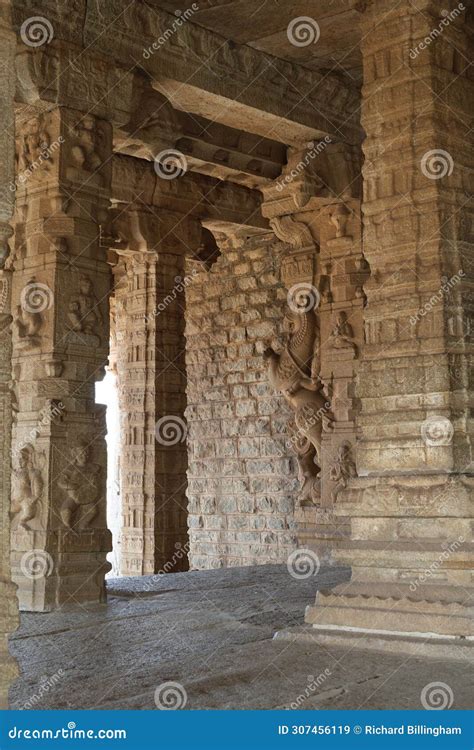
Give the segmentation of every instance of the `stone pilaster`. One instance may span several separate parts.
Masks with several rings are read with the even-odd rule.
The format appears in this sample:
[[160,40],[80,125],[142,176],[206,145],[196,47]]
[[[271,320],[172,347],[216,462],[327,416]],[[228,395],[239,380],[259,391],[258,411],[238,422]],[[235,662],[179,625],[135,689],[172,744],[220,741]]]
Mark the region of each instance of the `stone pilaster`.
[[21,608],[42,611],[67,604],[105,600],[104,577],[109,567],[105,557],[112,543],[106,525],[105,491],[106,487],[105,408],[95,404],[95,381],[103,378],[109,350],[108,298],[110,291],[110,272],[104,249],[100,245],[100,226],[106,217],[110,194],[112,134],[108,122],[64,107],[19,123],[17,143],[17,213],[12,297],[14,314],[13,369],[15,422],[13,431],[12,536],[12,565]]
[[8,654],[7,636],[18,626],[18,605],[13,584],[10,578],[10,529],[9,514],[11,438],[11,392],[10,388],[11,370],[11,273],[4,269],[9,250],[8,240],[12,233],[10,225],[14,204],[13,182],[14,178],[14,116],[13,112],[14,80],[13,74],[16,39],[10,25],[10,2],[0,2],[0,9],[0,83],[2,94],[2,106],[0,110],[0,311],[0,709],[8,708],[8,687],[17,673],[15,662]]
[[353,565],[352,584],[320,595],[306,617],[323,633],[328,627],[340,632],[347,626],[366,632],[382,631],[464,637],[473,634],[469,605],[472,588],[472,422],[469,417],[469,359],[472,353],[467,322],[472,314],[472,202],[472,167],[466,146],[472,114],[472,85],[467,76],[468,42],[457,14],[449,14],[441,2],[398,3],[378,2],[367,11],[363,40],[364,78],[362,117],[366,133],[364,177],[364,254],[371,266],[371,279],[365,286],[367,305],[364,313],[365,341],[356,392],[361,402],[357,456],[357,478],[352,478],[337,498],[336,513],[351,517],[351,538],[336,554],[338,562]]
[[[184,273],[185,245],[175,241],[162,223],[158,224],[152,215],[135,212],[129,219],[130,226],[138,228],[145,244],[138,247],[133,241],[128,241],[120,252],[121,279],[116,290],[117,367],[121,416],[121,466],[122,525],[120,570],[123,575],[145,575],[160,572],[176,572],[187,568],[186,432],[185,412],[184,313],[184,291],[189,280]],[[179,221],[179,217],[172,217],[170,221]]]
[[[268,217],[277,236],[287,244],[288,250],[282,261],[282,277],[287,288],[288,318],[292,328],[285,353],[279,358],[278,371],[287,377],[271,378],[287,400],[294,414],[289,445],[298,457],[301,485],[295,516],[298,522],[298,545],[314,550],[321,559],[332,560],[332,551],[348,534],[348,520],[335,517],[334,506],[338,493],[345,486],[350,470],[354,473],[355,417],[354,381],[363,341],[362,311],[365,299],[363,285],[368,276],[368,265],[362,255],[361,244],[359,150],[335,143],[326,138],[298,150],[290,148],[288,163],[279,179],[264,189],[263,215]],[[313,345],[305,350],[300,344],[305,326],[314,327]]]

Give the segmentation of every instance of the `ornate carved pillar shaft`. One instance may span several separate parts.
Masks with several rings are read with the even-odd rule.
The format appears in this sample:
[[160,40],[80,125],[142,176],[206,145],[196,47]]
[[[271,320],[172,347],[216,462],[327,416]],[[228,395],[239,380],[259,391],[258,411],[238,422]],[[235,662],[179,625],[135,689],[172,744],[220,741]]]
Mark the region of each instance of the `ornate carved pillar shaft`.
[[[468,360],[472,353],[466,321],[472,313],[472,205],[466,198],[472,187],[472,168],[464,143],[469,131],[469,90],[472,86],[463,70],[468,44],[455,17],[445,24],[447,12],[441,2],[399,3],[396,7],[386,1],[374,3],[367,12],[363,41],[364,77],[362,117],[366,133],[364,177],[364,253],[371,266],[371,279],[365,286],[368,302],[364,312],[365,341],[356,392],[361,401],[357,458],[358,478],[350,478],[345,489],[337,496],[336,513],[351,517],[351,537],[336,554],[339,562],[353,565],[351,586],[318,595],[316,606],[309,611],[306,620],[319,628],[322,639],[326,628],[350,626],[364,632],[382,631],[446,635],[464,637],[473,633],[468,601],[472,588],[472,514],[468,507],[473,498],[472,459],[472,424],[469,420]],[[441,25],[442,31],[431,45],[425,42],[431,31]]]
[[297,454],[300,471],[301,488],[297,510],[299,546],[313,549],[320,558],[332,559],[332,552],[348,534],[348,521],[335,518],[334,507],[339,491],[345,487],[350,474],[354,472],[355,416],[354,381],[363,338],[362,312],[364,301],[363,284],[368,275],[368,266],[362,255],[358,167],[358,150],[325,139],[299,150],[290,150],[288,163],[279,179],[263,190],[265,200],[263,210],[278,237],[290,246],[282,264],[282,277],[288,290],[288,316],[291,331],[283,353],[272,355],[275,365],[270,370],[270,380],[284,395],[295,415],[290,431],[289,446]]
[[186,448],[184,346],[184,292],[187,281],[184,270],[185,255],[183,246],[169,231],[173,221],[180,220],[174,216],[166,228],[163,224],[164,215],[160,213],[160,223],[150,214],[134,212],[129,217],[129,227],[144,240],[140,245],[129,236],[120,252],[121,280],[116,290],[117,362],[121,423],[121,470],[122,524],[120,570],[123,575],[145,575],[160,572],[175,572],[186,568],[187,517],[186,482],[187,452]]
[[11,273],[5,270],[5,262],[9,251],[8,240],[12,233],[10,225],[14,204],[14,192],[12,188],[14,177],[14,121],[13,104],[15,84],[13,75],[16,38],[10,26],[10,2],[0,2],[0,39],[1,49],[0,84],[2,92],[2,106],[0,110],[0,330],[0,709],[8,708],[8,688],[17,671],[14,660],[9,656],[7,639],[18,623],[18,607],[14,586],[10,579],[10,530],[9,515],[11,460],[11,416],[12,412],[10,383],[11,375]]
[[110,565],[105,560],[111,544],[105,513],[106,461],[104,406],[95,405],[95,382],[103,377],[109,350],[108,301],[110,290],[110,272],[104,249],[100,245],[100,225],[106,217],[110,194],[112,136],[108,122],[62,107],[19,124],[17,146],[17,215],[13,283],[14,328],[13,363],[15,423],[13,433],[12,562],[21,608],[42,611],[70,603],[104,600],[104,577]]

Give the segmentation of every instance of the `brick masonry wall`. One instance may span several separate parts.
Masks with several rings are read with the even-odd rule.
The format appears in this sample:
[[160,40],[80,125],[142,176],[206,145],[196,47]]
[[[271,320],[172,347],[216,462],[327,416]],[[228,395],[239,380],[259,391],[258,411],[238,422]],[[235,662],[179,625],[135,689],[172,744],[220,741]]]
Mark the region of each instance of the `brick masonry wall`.
[[286,426],[290,413],[284,401],[269,385],[262,353],[266,347],[281,342],[286,293],[279,275],[279,257],[285,247],[272,234],[241,240],[227,240],[220,245],[221,255],[209,271],[201,269],[187,289],[186,324],[187,411],[189,460],[188,479],[190,558],[190,568],[213,568],[285,561],[295,546],[294,504],[298,486],[296,461],[287,449]]

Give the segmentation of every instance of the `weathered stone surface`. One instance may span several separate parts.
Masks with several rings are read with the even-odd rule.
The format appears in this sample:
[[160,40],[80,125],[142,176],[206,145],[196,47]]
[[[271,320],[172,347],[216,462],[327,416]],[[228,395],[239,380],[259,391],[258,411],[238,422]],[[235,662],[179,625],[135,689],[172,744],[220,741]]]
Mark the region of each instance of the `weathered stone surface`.
[[[281,282],[274,284],[264,280],[265,273],[279,275],[279,259],[284,247],[270,234],[247,239],[243,236],[218,236],[221,255],[209,271],[201,270],[187,290],[186,339],[188,444],[189,448],[188,492],[190,499],[190,567],[208,567],[285,561],[295,544],[292,493],[298,484],[294,460],[288,457],[287,438],[281,427],[281,419],[287,410],[281,398],[275,396],[268,384],[262,352],[271,341],[276,342],[282,334],[283,306],[278,292],[284,288]],[[224,521],[217,538],[211,540],[203,529],[216,509]],[[198,300],[212,296],[218,300],[217,314],[211,318]],[[266,316],[268,300],[280,311],[278,318]],[[258,318],[258,323],[249,322],[250,311]],[[261,261],[265,272],[254,270]],[[202,527],[195,515],[204,519]],[[255,300],[255,293],[266,295]]]
[[260,566],[228,570],[181,573],[166,576],[115,580],[108,581],[108,609],[92,608],[53,613],[40,618],[23,612],[21,629],[11,640],[11,648],[24,669],[10,692],[11,708],[62,709],[155,709],[154,690],[169,679],[182,684],[187,696],[186,709],[274,709],[278,708],[325,709],[422,709],[421,694],[424,687],[435,681],[444,681],[453,693],[453,709],[470,708],[471,664],[447,659],[426,659],[418,655],[370,653],[344,645],[319,647],[316,641],[302,642],[273,639],[274,632],[301,627],[303,608],[312,599],[315,589],[347,580],[348,570],[323,568],[319,576],[297,581],[289,575],[285,566]]
[[15,588],[10,578],[10,538],[11,448],[12,394],[10,386],[11,372],[11,272],[4,269],[9,252],[8,241],[13,232],[10,223],[14,207],[14,192],[10,189],[14,178],[14,152],[15,148],[13,99],[14,95],[14,80],[11,74],[14,58],[16,42],[11,26],[10,2],[0,2],[0,85],[2,93],[2,105],[0,109],[0,709],[7,708],[9,684],[17,672],[16,665],[8,652],[7,639],[9,634],[18,625],[18,606],[15,594]]

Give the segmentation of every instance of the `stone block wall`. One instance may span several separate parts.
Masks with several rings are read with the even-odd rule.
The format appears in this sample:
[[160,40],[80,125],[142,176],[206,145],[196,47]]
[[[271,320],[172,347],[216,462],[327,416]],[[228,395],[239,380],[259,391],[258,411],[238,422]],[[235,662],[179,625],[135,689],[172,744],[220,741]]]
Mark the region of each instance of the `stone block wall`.
[[296,545],[294,509],[298,486],[296,459],[288,448],[286,426],[290,414],[284,401],[270,386],[262,353],[268,345],[282,345],[283,317],[287,294],[280,279],[279,258],[285,247],[271,233],[248,238],[219,238],[221,255],[210,270],[199,269],[187,291],[186,312],[187,421],[189,458],[188,479],[190,558],[190,568],[213,568],[285,561]]

